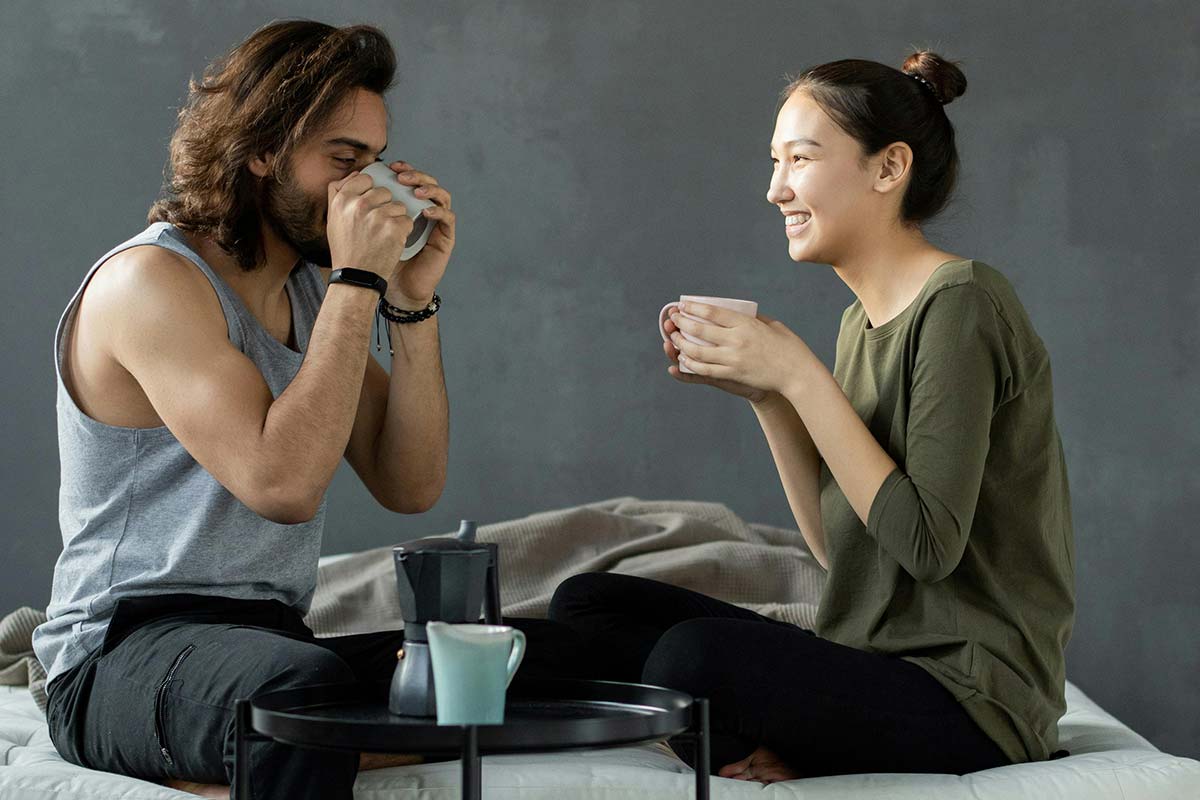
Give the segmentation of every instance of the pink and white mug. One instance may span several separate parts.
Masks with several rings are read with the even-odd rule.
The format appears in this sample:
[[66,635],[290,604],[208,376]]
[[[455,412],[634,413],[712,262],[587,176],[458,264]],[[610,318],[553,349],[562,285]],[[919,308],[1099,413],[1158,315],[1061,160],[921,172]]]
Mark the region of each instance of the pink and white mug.
[[[680,302],[695,302],[725,308],[750,317],[757,317],[758,302],[732,298],[686,295],[681,295],[679,300],[667,303],[660,311],[658,324],[660,334],[664,341],[670,341],[669,337],[664,328],[665,323],[672,309],[677,308]],[[681,335],[690,342],[703,346],[710,346],[711,343],[686,332],[680,331]],[[704,320],[684,312],[680,312],[683,317],[696,321],[704,322]],[[684,364],[679,364],[680,372],[694,374],[693,370],[688,369]]]

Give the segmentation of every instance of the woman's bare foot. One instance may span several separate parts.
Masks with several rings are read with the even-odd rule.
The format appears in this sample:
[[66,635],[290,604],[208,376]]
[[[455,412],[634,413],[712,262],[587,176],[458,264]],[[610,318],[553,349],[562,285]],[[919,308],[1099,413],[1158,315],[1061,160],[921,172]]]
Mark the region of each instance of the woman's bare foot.
[[718,772],[718,776],[742,780],[751,780],[766,784],[800,778],[800,774],[788,766],[778,755],[763,746],[759,747],[743,760],[724,766]]

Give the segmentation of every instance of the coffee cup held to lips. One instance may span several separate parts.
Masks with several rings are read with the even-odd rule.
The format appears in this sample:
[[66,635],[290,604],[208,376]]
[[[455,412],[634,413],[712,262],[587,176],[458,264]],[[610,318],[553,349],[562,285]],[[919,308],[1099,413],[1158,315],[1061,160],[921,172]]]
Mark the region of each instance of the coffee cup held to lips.
[[408,214],[414,221],[414,227],[407,239],[400,260],[405,261],[411,258],[424,247],[437,221],[422,215],[424,209],[435,205],[431,200],[417,197],[414,193],[415,187],[400,183],[394,171],[382,162],[374,162],[363,169],[362,173],[370,176],[375,186],[381,186],[390,190],[395,201],[404,205]]
[[[664,326],[672,309],[676,309],[681,302],[688,303],[693,302],[722,307],[750,317],[757,317],[758,302],[731,298],[687,295],[681,295],[679,300],[667,303],[660,311],[658,324],[660,333],[664,341],[671,341]],[[703,346],[710,346],[711,343],[686,332],[680,331],[681,335],[690,342]],[[693,321],[704,322],[704,320],[684,312],[679,312],[682,316]],[[681,373],[695,374],[693,370],[687,368],[685,364],[679,363],[679,369]]]

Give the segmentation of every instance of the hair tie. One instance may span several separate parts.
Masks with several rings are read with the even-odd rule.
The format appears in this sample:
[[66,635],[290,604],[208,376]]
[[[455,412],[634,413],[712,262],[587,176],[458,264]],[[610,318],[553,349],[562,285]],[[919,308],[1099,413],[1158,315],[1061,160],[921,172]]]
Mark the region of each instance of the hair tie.
[[942,99],[937,90],[932,83],[917,73],[903,73],[918,81],[929,90],[932,95],[941,105],[945,105],[945,101]]

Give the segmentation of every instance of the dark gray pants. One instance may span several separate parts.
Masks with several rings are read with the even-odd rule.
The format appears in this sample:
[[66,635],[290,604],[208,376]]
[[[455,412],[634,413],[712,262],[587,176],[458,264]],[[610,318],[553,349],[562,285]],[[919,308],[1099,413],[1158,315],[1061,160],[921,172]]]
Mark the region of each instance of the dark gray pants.
[[[234,703],[266,691],[329,682],[361,683],[382,686],[382,702],[403,641],[402,631],[316,639],[295,611],[277,602],[176,595],[120,600],[102,647],[73,669],[55,679],[49,688],[48,720],[52,741],[64,759],[83,766],[156,781],[173,778],[209,783],[233,783]],[[304,749],[273,742],[254,742],[250,750],[252,800],[271,798],[338,800],[351,797],[358,764],[358,753]],[[505,623],[521,628],[528,636],[528,656],[521,668],[522,677],[569,677],[578,670],[573,661],[582,648],[572,632],[549,621],[506,618]]]

